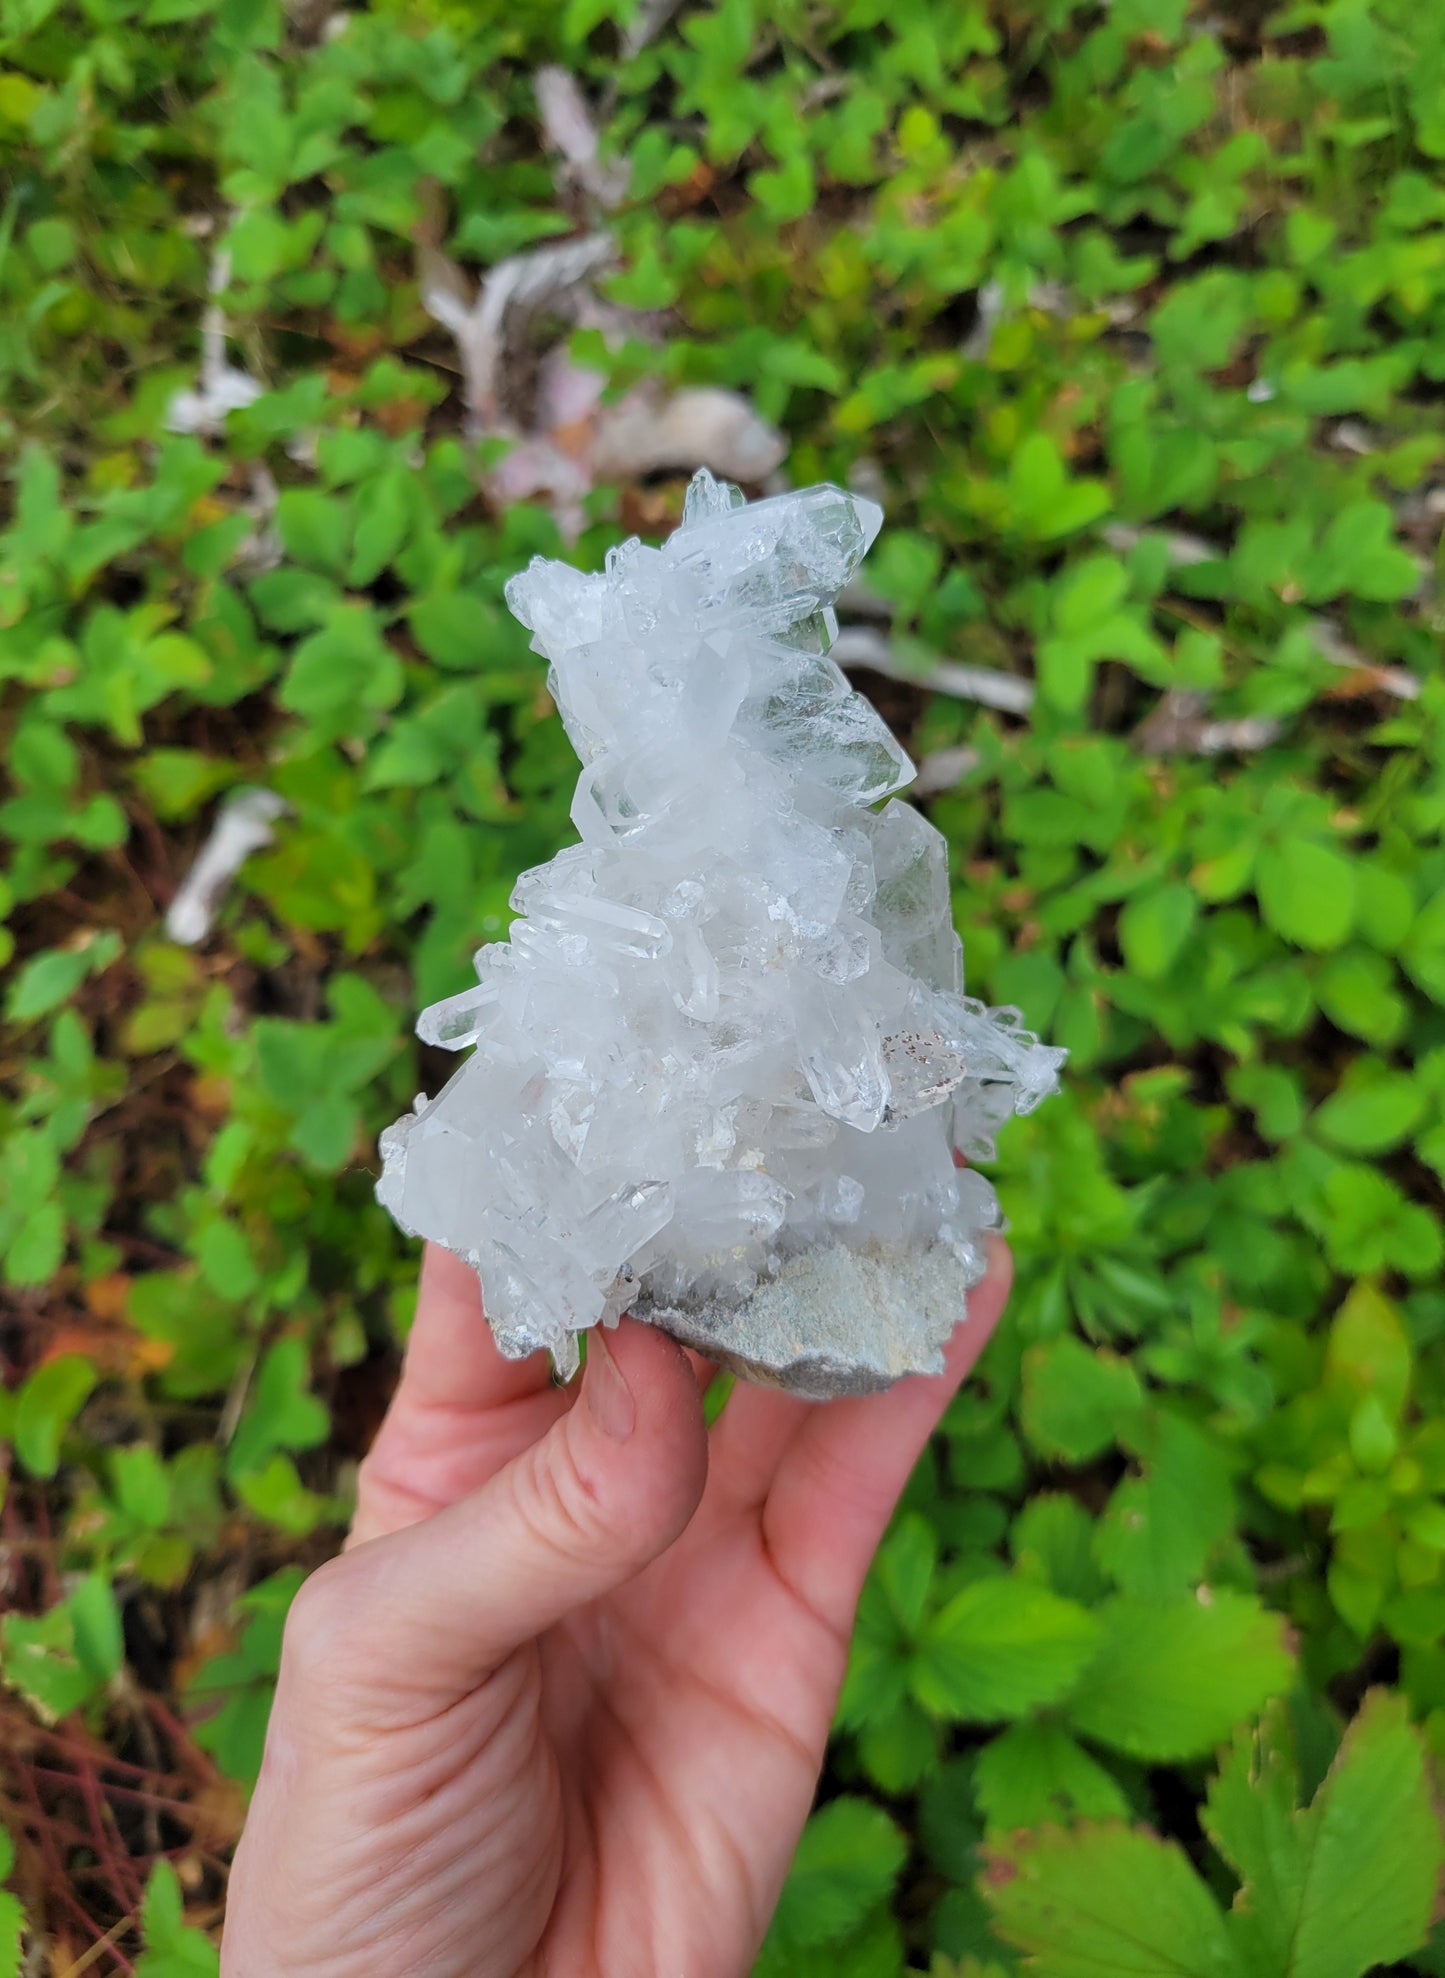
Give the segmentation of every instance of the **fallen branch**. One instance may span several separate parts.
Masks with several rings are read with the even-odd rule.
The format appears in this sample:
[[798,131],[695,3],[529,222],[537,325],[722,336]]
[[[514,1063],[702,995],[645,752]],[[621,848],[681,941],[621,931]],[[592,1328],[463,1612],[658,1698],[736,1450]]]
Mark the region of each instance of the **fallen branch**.
[[175,896],[165,916],[165,930],[170,939],[182,945],[194,945],[206,938],[223,892],[249,855],[272,842],[274,823],[286,806],[276,793],[259,787],[235,791],[221,807],[209,836]]
[[171,432],[215,437],[222,431],[228,412],[251,405],[263,392],[264,386],[248,373],[230,364],[226,354],[227,326],[218,298],[229,285],[231,272],[230,252],[221,249],[213,256],[207,284],[211,298],[202,319],[199,389],[184,388],[173,395],[166,410],[166,426]]
[[[461,363],[471,437],[507,438],[516,444],[486,477],[487,492],[502,504],[545,494],[563,535],[574,538],[585,524],[584,498],[599,481],[622,480],[661,470],[694,471],[703,465],[723,478],[753,485],[764,483],[786,456],[787,441],[740,393],[713,386],[668,391],[647,379],[613,404],[602,403],[607,380],[600,371],[575,363],[560,341],[537,360],[525,342],[529,323],[545,304],[581,324],[597,327],[610,342],[649,331],[646,317],[599,302],[589,285],[615,255],[610,234],[599,232],[501,261],[488,273],[474,299],[463,273],[430,241],[419,246],[422,301],[455,338]],[[513,368],[534,379],[526,408]]]
[[599,232],[506,258],[489,271],[474,298],[469,299],[466,277],[439,249],[424,243],[419,250],[420,295],[423,305],[454,337],[462,367],[471,434],[474,438],[507,433],[510,412],[506,361],[532,316],[576,285],[589,281],[614,260],[615,248],[610,234]]
[[976,667],[938,658],[924,668],[902,662],[888,637],[866,626],[849,626],[841,628],[831,649],[833,657],[842,668],[863,668],[923,689],[936,691],[1015,714],[1024,714],[1032,707],[1035,696],[1034,682],[992,668]]
[[591,452],[593,470],[600,480],[615,480],[665,469],[693,470],[704,465],[721,478],[760,485],[780,465],[787,452],[786,439],[757,413],[749,401],[737,392],[717,387],[684,388],[667,396],[643,386],[597,414]]
[[1283,723],[1275,717],[1249,716],[1214,721],[1207,717],[1209,695],[1199,690],[1169,689],[1135,732],[1132,745],[1141,753],[1151,755],[1191,754],[1209,757],[1227,753],[1252,753],[1270,746],[1282,733]]
[[981,757],[978,751],[966,745],[957,745],[932,752],[921,759],[909,795],[919,797],[938,794],[953,788],[980,765]]
[[1419,699],[1422,682],[1407,669],[1377,663],[1348,641],[1331,619],[1315,616],[1307,622],[1317,651],[1329,662],[1365,676],[1370,686],[1405,701]]
[[601,162],[597,129],[577,82],[566,70],[552,64],[537,70],[533,82],[545,140],[550,148],[560,154],[565,166],[564,179],[569,179],[606,212],[615,208],[626,194],[631,170],[625,160],[605,165]]
[[1171,564],[1177,567],[1190,567],[1206,562],[1224,559],[1228,553],[1226,549],[1196,534],[1177,531],[1146,531],[1135,525],[1122,522],[1105,524],[1100,533],[1105,543],[1122,554],[1127,554],[1149,535],[1154,535],[1164,543]]
[[630,60],[644,48],[662,31],[678,8],[681,0],[642,0],[635,17],[623,36],[622,55],[624,60]]

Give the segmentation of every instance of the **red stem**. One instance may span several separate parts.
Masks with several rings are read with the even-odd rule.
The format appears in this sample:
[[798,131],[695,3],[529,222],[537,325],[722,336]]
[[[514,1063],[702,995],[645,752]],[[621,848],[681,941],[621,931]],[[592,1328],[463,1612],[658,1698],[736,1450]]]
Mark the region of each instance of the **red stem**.
[[[109,1781],[102,1781],[102,1791],[107,1799],[116,1797],[148,1805],[183,1818],[187,1817],[195,1810],[186,1802]],[[55,1768],[37,1765],[30,1767],[36,1776],[61,1784],[75,1784],[75,1775]]]

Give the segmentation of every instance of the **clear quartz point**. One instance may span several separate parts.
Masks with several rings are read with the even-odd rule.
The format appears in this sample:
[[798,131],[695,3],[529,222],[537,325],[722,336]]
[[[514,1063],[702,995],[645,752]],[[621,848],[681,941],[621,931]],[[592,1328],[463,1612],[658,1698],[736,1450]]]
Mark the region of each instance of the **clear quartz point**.
[[426,1008],[417,1022],[416,1033],[423,1042],[453,1051],[468,1048],[476,1043],[499,1006],[499,992],[496,984],[484,983],[476,988],[442,1000]]
[[836,594],[855,572],[883,519],[874,503],[827,485],[751,503],[703,470],[688,488],[681,527],[657,549],[634,539],[610,551],[599,574],[537,558],[508,584],[508,601],[549,663],[549,686],[582,764],[572,815],[581,841],[518,878],[508,936],[477,951],[477,984],[422,1011],[417,1034],[464,1057],[452,1079],[384,1133],[379,1198],[404,1228],[450,1247],[475,1267],[499,1350],[511,1358],[547,1349],[560,1379],[576,1372],[579,1334],[631,1311],[757,1379],[816,1396],[860,1392],[936,1366],[999,1215],[989,1182],[954,1165],[953,1148],[984,1158],[1004,1122],[1054,1091],[1064,1053],[1041,1045],[1014,1010],[992,1011],[965,995],[945,840],[895,793],[914,776],[904,749],[829,656]]

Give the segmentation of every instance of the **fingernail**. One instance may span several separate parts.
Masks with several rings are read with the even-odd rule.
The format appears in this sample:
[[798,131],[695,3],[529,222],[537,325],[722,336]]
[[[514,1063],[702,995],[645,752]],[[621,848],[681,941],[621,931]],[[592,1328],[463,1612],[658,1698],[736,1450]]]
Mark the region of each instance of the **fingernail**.
[[595,1421],[608,1438],[620,1441],[629,1437],[635,1425],[635,1404],[630,1389],[608,1345],[602,1327],[596,1326],[588,1335],[587,1366],[583,1384],[584,1397]]

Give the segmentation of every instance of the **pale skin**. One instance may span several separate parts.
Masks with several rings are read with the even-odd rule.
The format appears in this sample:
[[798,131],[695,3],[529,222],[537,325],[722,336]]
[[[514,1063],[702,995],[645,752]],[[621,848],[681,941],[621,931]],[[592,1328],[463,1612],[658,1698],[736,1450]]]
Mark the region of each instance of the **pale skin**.
[[493,1348],[471,1271],[441,1250],[429,1250],[401,1384],[362,1473],[349,1548],[305,1583],[289,1619],[264,1765],[233,1873],[221,1962],[223,1978],[349,1978],[403,1972],[410,1978],[746,1978],[815,1794],[861,1584],[905,1482],[947,1403],[989,1336],[1008,1292],[1009,1253],[996,1239],[989,1274],[953,1337],[942,1376],[905,1379],[886,1394],[818,1406],[740,1382],[709,1431],[700,1398],[711,1370],[650,1328],[624,1320],[570,1391],[553,1387],[543,1357],[508,1363]]

